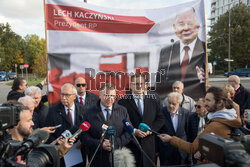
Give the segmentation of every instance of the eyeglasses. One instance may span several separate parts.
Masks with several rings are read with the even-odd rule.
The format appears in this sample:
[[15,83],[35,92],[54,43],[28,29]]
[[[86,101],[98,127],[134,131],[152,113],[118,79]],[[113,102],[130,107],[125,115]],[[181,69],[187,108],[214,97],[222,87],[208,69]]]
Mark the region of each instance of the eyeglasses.
[[77,87],[82,87],[80,86],[84,87],[87,85],[85,84],[76,84]]
[[68,98],[72,95],[75,95],[73,94],[65,94],[61,93],[61,95],[60,93],[61,97],[65,97]]
[[116,95],[111,95],[105,94],[104,97],[105,99],[112,98],[116,98]]
[[195,108],[201,109],[201,106],[199,105],[195,105]]

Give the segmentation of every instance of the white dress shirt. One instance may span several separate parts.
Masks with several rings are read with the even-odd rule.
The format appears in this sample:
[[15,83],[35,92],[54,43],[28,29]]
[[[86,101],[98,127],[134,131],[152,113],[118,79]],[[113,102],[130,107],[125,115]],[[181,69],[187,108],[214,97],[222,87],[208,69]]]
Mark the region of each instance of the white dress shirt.
[[112,111],[112,106],[110,107],[106,107],[101,104],[101,103],[100,101],[100,106],[102,111],[106,121],[107,119],[107,111],[104,109],[109,109],[109,113],[111,117]]
[[195,44],[197,40],[197,37],[193,42],[188,45],[183,44],[180,40],[180,65],[181,65],[185,55],[185,52],[184,47],[187,46],[189,47],[188,53],[189,57],[189,63],[191,61],[192,55],[194,50]]
[[174,114],[170,113],[172,122],[175,132],[177,131],[178,125],[178,115],[179,113],[177,109],[177,112]]
[[[73,125],[75,125],[75,105],[73,102],[73,105],[69,108],[71,112],[72,120]],[[67,117],[68,114],[68,107],[64,106],[66,114]]]

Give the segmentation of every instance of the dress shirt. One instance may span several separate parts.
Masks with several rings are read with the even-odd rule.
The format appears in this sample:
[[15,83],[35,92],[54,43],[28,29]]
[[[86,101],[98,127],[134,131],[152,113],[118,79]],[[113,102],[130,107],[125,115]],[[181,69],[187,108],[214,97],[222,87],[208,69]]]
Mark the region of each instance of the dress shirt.
[[72,118],[72,122],[74,126],[75,124],[75,105],[73,102],[73,105],[69,108],[65,106],[64,106],[66,114],[67,116],[68,114],[68,109],[70,109]]
[[191,60],[192,56],[196,41],[197,41],[197,37],[193,42],[188,45],[184,45],[180,40],[180,65],[181,65],[185,55],[185,52],[184,47],[187,46],[189,47],[188,53],[189,57],[189,63]]
[[104,109],[109,109],[110,118],[111,118],[112,110],[112,106],[110,107],[106,107],[101,104],[101,103],[100,101],[100,106],[103,114],[105,118],[106,121],[107,119],[107,111]]
[[199,123],[198,128],[197,136],[201,134],[200,133],[204,130],[205,124],[205,116],[203,116],[203,117],[198,115],[199,119]]
[[178,115],[179,113],[177,109],[177,112],[174,114],[170,113],[172,122],[175,132],[177,131],[178,125]]
[[83,105],[85,105],[86,97],[86,92],[84,96],[81,96],[77,95],[78,102],[80,103],[81,99],[80,101],[80,97],[82,97],[83,103]]

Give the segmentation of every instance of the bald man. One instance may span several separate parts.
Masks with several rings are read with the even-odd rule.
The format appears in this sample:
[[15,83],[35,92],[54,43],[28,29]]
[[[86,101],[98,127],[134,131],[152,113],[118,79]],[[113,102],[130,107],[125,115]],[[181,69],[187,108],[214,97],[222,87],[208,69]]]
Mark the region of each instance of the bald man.
[[236,75],[231,75],[228,79],[228,84],[229,84],[234,88],[235,92],[233,99],[233,101],[239,105],[240,107],[240,115],[242,116],[244,112],[245,109],[247,109],[247,101],[250,95],[249,96],[249,91],[240,84],[240,78]]
[[86,80],[82,77],[78,77],[75,81],[75,87],[77,91],[77,98],[75,99],[75,103],[81,104],[83,107],[85,112],[87,110],[94,105],[98,103],[96,102],[100,99],[99,98],[96,94],[90,93],[91,92],[87,91],[87,87]]

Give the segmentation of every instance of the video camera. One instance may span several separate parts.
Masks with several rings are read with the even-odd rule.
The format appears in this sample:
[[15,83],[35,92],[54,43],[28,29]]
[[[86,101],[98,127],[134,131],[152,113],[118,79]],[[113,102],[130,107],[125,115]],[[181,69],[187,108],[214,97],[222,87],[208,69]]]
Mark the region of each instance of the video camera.
[[210,134],[206,134],[202,136],[201,136],[199,140],[199,149],[201,153],[202,157],[204,157],[208,160],[213,162],[219,165],[220,166],[224,166],[241,167],[250,166],[250,154],[249,156],[250,148],[250,136],[243,136],[240,141],[235,141],[223,138],[222,137]]
[[28,139],[23,141],[23,142],[11,140],[8,130],[12,128],[18,124],[19,120],[19,116],[21,111],[28,108],[23,106],[5,105],[0,107],[0,167],[5,166],[3,167],[16,166],[20,167],[25,165],[17,163],[17,155],[21,155],[26,163],[26,166],[33,167],[56,167],[60,166],[60,162],[58,150],[58,147],[54,145],[44,144],[39,144],[46,141],[38,141],[43,139],[43,135],[39,131],[35,134],[32,133]]

